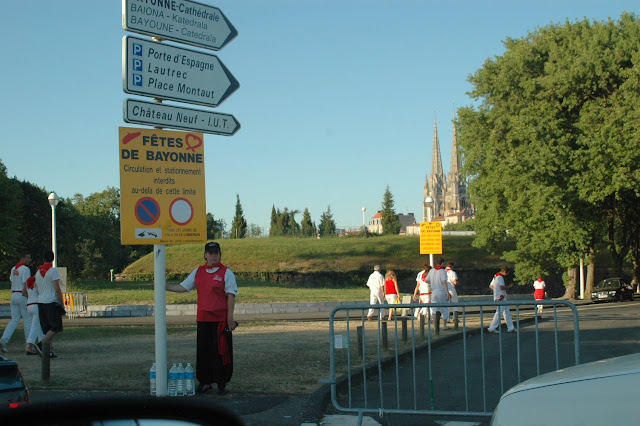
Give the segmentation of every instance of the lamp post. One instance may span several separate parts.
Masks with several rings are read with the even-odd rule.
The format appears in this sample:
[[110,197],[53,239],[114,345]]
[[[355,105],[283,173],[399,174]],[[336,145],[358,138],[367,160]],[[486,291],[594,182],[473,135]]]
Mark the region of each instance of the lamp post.
[[[427,208],[427,222],[431,222],[432,218],[432,209],[435,203],[433,197],[429,196],[427,196],[424,201],[425,205]],[[429,261],[431,266],[433,267],[434,265],[434,261],[433,254],[429,253]]]
[[52,249],[54,256],[53,267],[57,267],[57,262],[58,258],[57,253],[56,230],[56,223],[55,208],[59,202],[59,198],[55,192],[51,192],[48,197],[49,204],[51,205],[52,215]]
[[363,232],[366,229],[365,224],[365,217],[366,207],[362,207],[363,223]]

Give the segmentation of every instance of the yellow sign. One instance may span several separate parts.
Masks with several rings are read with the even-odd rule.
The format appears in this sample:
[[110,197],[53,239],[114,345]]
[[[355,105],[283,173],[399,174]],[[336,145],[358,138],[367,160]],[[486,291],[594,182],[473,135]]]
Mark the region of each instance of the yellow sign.
[[440,222],[420,222],[420,254],[443,254],[442,245],[442,227]]
[[203,134],[195,132],[181,132],[152,129],[119,127],[120,182],[121,202],[121,243],[126,245],[206,243],[206,206]]

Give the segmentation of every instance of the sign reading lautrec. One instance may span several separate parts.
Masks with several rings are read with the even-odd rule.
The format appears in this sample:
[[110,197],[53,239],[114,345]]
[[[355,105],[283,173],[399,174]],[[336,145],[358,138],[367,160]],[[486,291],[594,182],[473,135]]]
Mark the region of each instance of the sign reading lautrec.
[[158,244],[185,244],[206,242],[207,233],[203,133],[180,132],[152,129],[119,127],[120,182],[121,200],[121,243],[127,245]]
[[230,72],[215,55],[168,45],[126,35],[123,39],[123,91],[128,93],[215,107],[219,105],[239,87],[239,83]]
[[238,35],[237,31],[225,16],[220,9],[190,0],[122,0],[122,23],[123,29],[208,49],[220,50]]

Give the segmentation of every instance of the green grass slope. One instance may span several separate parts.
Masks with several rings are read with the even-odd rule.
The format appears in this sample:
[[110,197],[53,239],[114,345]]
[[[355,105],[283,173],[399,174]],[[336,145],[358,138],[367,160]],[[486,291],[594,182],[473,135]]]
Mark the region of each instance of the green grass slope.
[[[294,271],[300,273],[370,270],[376,264],[382,265],[384,269],[419,270],[423,263],[428,263],[429,256],[419,254],[419,236],[394,236],[327,238],[320,239],[279,237],[224,240],[219,240],[222,250],[222,262],[236,272],[271,272]],[[484,250],[472,247],[473,236],[443,236],[443,257],[448,260],[453,260],[462,268],[494,268],[501,265],[500,254],[509,246],[500,247],[493,255]],[[178,276],[189,273],[195,267],[204,263],[203,254],[203,244],[196,245],[179,245],[166,247],[166,268],[167,276]],[[153,273],[153,255],[149,254],[130,265],[122,272],[126,276],[131,277]]]

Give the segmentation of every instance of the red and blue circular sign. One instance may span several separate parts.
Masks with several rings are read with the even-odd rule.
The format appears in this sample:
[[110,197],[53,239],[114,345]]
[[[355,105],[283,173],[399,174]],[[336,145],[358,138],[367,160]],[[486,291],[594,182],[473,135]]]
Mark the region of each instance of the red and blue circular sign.
[[143,225],[152,225],[158,221],[160,214],[160,207],[158,203],[155,199],[148,197],[143,197],[136,202],[135,209],[135,214],[138,221]]

